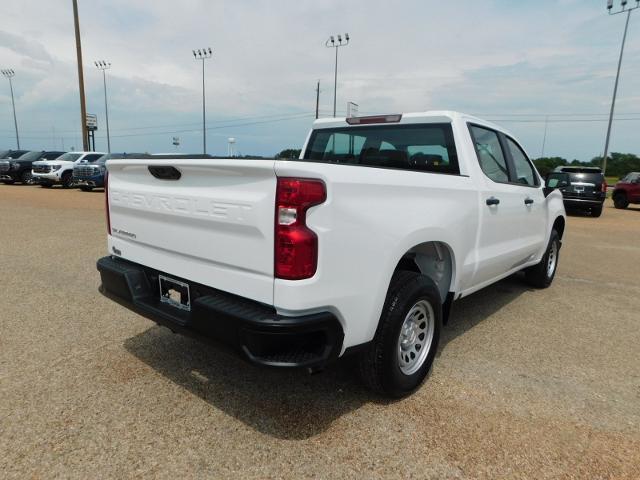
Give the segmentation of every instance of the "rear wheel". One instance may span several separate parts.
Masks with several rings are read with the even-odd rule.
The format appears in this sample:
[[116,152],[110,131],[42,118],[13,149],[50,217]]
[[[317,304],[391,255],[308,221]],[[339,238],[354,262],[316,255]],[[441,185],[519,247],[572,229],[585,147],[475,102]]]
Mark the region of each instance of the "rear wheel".
[[601,204],[599,207],[595,207],[591,209],[591,215],[594,217],[600,217],[602,213],[602,210],[603,208]]
[[15,181],[13,180],[3,180],[2,182],[5,184],[10,185],[15,183]]
[[63,188],[68,188],[72,187],[73,183],[73,179],[72,172],[66,172],[61,176],[61,181]]
[[525,271],[525,278],[531,285],[537,288],[547,288],[552,282],[555,276],[559,259],[560,245],[560,239],[556,230],[552,230],[548,246],[546,251],[541,260],[538,264],[528,268]]
[[90,186],[81,186],[80,189],[85,192],[89,192],[92,191],[92,187]]
[[46,182],[44,183],[40,183],[41,187],[46,188],[51,188],[52,186],[52,184],[50,183],[46,183]]
[[614,195],[613,199],[615,208],[620,209],[624,209],[628,207],[629,203],[629,202],[625,193],[619,192]]
[[363,380],[372,390],[390,397],[398,398],[408,395],[421,385],[430,370],[437,350],[442,322],[442,306],[439,291],[431,279],[416,272],[398,271],[393,276],[375,337],[368,349],[362,353],[359,360],[360,372]]

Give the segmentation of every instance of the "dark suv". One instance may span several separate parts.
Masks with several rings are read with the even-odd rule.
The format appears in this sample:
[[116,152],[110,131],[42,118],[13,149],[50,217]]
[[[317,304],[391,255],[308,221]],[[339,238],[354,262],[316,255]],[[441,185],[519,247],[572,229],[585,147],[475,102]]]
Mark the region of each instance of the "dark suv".
[[73,181],[75,185],[79,186],[82,191],[90,191],[94,188],[103,188],[106,169],[105,164],[107,160],[133,158],[144,158],[148,156],[147,154],[137,153],[112,153],[106,154],[91,162],[86,162],[82,161],[73,167]]
[[607,184],[601,169],[596,167],[566,166],[562,166],[557,168],[548,176],[556,176],[564,178],[568,175],[568,185],[560,188],[563,195],[564,203],[567,210],[571,209],[589,211],[593,217],[598,217],[601,215],[604,202],[606,198]]
[[0,160],[0,180],[7,184],[12,184],[16,182],[20,182],[24,184],[33,184],[32,173],[32,162],[40,160],[50,160],[56,158],[66,152],[54,151],[34,151],[28,152],[22,151],[21,155]]
[[25,150],[6,150],[0,152],[0,181],[4,182],[9,184],[14,182],[9,174],[11,167],[11,162],[29,151]]

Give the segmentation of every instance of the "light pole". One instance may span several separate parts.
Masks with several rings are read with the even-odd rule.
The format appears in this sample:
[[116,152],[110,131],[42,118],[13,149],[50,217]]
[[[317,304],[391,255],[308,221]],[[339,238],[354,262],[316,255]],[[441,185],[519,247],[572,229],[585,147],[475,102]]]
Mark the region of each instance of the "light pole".
[[328,40],[324,43],[326,47],[335,49],[335,60],[334,83],[334,93],[333,112],[333,116],[336,117],[336,109],[337,87],[337,80],[338,58],[338,49],[349,44],[350,38],[348,33],[344,33],[344,41],[340,34],[337,35],[337,43],[334,36],[330,36]]
[[203,133],[203,154],[207,155],[206,154],[206,130],[205,107],[205,60],[212,57],[212,50],[209,46],[208,48],[200,50],[200,49],[191,51],[193,52],[194,59],[202,61],[202,111]]
[[613,118],[617,93],[622,60],[631,12],[640,7],[640,0],[636,0],[636,6],[627,8],[628,4],[628,0],[620,0],[621,10],[613,12],[613,6],[614,0],[607,0],[607,9],[609,14],[613,15],[626,12],[627,16],[620,51],[611,105],[606,136],[603,158],[602,169],[604,174],[606,172],[608,152]]
[[94,63],[97,68],[102,71],[103,77],[104,94],[105,110],[106,124],[108,153],[111,153],[110,144],[109,122],[107,100],[106,77],[105,71],[111,67],[111,63],[110,63],[103,60],[99,61],[95,61]]
[[16,136],[17,148],[19,151],[20,147],[18,129],[16,116],[14,96],[12,85],[12,79],[15,75],[15,72],[11,69],[3,69],[1,71],[2,75],[6,77],[9,81],[12,102],[15,131]]

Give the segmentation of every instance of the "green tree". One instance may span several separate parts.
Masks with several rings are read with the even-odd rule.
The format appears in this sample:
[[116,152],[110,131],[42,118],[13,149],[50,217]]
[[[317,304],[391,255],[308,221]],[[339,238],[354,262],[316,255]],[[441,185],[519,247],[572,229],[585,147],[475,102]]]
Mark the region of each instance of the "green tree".
[[277,159],[298,159],[301,152],[301,149],[285,149],[278,153],[275,157]]

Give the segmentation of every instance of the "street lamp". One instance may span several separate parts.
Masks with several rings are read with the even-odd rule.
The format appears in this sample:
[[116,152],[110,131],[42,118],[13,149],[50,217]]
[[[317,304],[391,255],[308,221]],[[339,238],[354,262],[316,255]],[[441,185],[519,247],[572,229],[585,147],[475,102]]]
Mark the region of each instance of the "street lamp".
[[620,0],[621,10],[613,12],[613,6],[614,0],[607,0],[607,8],[609,15],[613,15],[626,12],[627,16],[620,51],[618,64],[611,105],[604,150],[602,169],[604,174],[606,172],[608,152],[615,105],[618,86],[622,60],[631,12],[640,7],[640,0],[636,0],[636,5],[628,8],[628,0]]
[[336,108],[337,86],[337,79],[338,57],[338,49],[349,44],[350,38],[348,33],[344,33],[344,42],[343,38],[339,33],[337,36],[337,41],[333,35],[325,42],[325,46],[329,48],[335,48],[335,60],[334,83],[334,93],[333,116],[336,117]]
[[15,72],[11,69],[4,69],[0,70],[3,76],[4,76],[9,80],[11,95],[12,102],[15,131],[16,136],[17,148],[19,151],[20,147],[18,129],[16,116],[14,96],[13,92],[12,83],[12,78],[15,76]]
[[205,107],[205,60],[212,57],[212,49],[209,47],[204,49],[192,50],[194,59],[202,61],[202,106],[203,138],[203,154],[207,155],[206,154],[206,130]]
[[111,153],[110,145],[109,122],[108,116],[107,97],[106,80],[106,76],[105,71],[111,67],[111,63],[106,62],[103,60],[98,61],[93,62],[97,68],[102,71],[103,77],[104,92],[105,112],[106,122],[108,153]]

